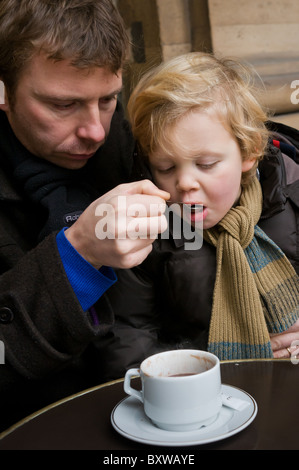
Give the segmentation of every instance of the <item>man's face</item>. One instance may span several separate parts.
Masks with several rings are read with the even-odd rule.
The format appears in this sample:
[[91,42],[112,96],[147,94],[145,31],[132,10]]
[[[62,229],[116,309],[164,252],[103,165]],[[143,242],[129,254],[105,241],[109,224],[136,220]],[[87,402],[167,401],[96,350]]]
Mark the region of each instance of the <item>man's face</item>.
[[68,60],[56,61],[51,60],[41,54],[35,56],[22,73],[15,93],[13,106],[7,101],[1,107],[6,113],[14,133],[21,143],[33,154],[61,167],[69,169],[77,169],[82,168],[104,142],[109,132],[112,117],[116,107],[117,95],[120,91],[122,86],[122,79],[121,72],[114,74],[106,68],[79,69],[72,66]]

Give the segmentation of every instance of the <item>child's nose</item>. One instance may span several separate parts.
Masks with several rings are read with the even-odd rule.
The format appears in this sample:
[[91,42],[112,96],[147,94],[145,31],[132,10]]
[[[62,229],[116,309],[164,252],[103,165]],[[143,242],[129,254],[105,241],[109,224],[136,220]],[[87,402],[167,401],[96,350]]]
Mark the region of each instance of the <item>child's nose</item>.
[[193,172],[191,171],[187,171],[189,172],[182,172],[182,173],[178,175],[176,186],[176,189],[181,192],[187,192],[191,190],[196,190],[200,188],[200,186],[199,182],[195,177]]

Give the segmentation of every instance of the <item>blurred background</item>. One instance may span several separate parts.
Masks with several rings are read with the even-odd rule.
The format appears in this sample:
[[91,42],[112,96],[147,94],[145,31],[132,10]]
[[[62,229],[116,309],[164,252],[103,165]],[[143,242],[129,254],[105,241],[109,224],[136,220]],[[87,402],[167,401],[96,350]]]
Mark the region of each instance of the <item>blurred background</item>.
[[142,72],[152,66],[170,58],[191,51],[215,52],[217,54],[238,58],[254,67],[259,77],[256,84],[261,88],[263,104],[273,113],[274,119],[299,129],[299,0],[114,0],[125,22],[132,41],[128,68],[125,74],[125,87],[123,97],[124,103],[128,99],[131,89],[138,80]]

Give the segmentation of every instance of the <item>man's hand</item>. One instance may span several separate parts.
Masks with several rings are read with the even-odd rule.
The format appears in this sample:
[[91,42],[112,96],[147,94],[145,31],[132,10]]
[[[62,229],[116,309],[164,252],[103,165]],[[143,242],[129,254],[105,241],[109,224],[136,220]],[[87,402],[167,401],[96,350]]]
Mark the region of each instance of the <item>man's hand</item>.
[[82,256],[97,269],[104,265],[116,268],[129,268],[139,265],[148,255],[152,249],[152,244],[158,235],[167,229],[167,221],[164,214],[166,207],[166,201],[171,196],[167,192],[160,190],[149,179],[132,183],[120,185],[93,202],[70,228],[66,230],[65,234],[69,241]]

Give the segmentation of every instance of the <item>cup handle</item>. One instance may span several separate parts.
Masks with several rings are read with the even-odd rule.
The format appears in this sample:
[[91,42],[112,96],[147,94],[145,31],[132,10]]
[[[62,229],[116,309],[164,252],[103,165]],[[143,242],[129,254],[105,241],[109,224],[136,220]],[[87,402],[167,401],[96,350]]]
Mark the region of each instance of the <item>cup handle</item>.
[[135,397],[143,403],[143,395],[141,391],[137,391],[137,390],[131,387],[131,377],[136,376],[140,376],[140,369],[130,369],[126,372],[124,382],[124,390],[127,394]]

